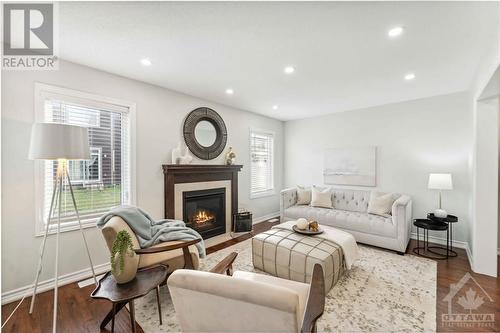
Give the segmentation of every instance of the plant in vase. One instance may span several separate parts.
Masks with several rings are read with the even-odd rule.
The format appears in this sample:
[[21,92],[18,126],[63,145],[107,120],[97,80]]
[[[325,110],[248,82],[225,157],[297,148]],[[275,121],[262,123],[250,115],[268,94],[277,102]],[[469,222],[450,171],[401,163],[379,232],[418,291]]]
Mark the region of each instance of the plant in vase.
[[111,271],[118,284],[126,283],[134,279],[137,271],[139,258],[133,250],[132,240],[130,235],[127,231],[123,230],[118,232],[112,247],[110,260],[111,264]]

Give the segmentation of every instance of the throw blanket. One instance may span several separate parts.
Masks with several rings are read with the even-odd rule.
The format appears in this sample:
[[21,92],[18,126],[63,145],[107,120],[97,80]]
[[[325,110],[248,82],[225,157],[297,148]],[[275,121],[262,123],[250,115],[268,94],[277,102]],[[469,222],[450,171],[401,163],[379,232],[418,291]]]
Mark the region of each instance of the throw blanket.
[[[310,237],[317,237],[332,241],[339,245],[342,248],[347,269],[350,269],[355,260],[359,259],[358,247],[354,237],[350,234],[346,232],[336,228],[328,226],[321,225],[321,228],[325,231],[321,234],[315,235]],[[293,227],[296,223],[296,221],[289,221],[272,227],[278,229],[292,230],[293,232]]]
[[141,248],[147,248],[162,242],[169,241],[202,239],[196,245],[201,258],[205,258],[205,248],[203,240],[199,233],[192,229],[187,227],[183,221],[167,219],[163,219],[155,222],[149,215],[138,207],[130,206],[120,206],[112,209],[97,221],[97,226],[101,227],[107,223],[113,216],[118,216],[122,218],[134,232]]

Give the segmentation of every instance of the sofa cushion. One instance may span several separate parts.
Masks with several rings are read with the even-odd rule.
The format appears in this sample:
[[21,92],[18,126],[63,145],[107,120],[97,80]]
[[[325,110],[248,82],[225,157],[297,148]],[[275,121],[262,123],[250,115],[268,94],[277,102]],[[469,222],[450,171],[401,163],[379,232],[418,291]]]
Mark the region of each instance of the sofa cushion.
[[382,215],[390,214],[394,202],[397,198],[391,193],[386,194],[374,191],[371,191],[370,198],[368,206],[367,212],[371,214]]
[[299,185],[297,185],[297,204],[300,205],[309,205],[311,202],[311,197],[312,193],[311,192],[311,188],[307,188]]
[[311,206],[317,207],[332,208],[332,200],[331,189],[329,188],[324,189],[316,186],[313,186],[312,191],[311,202]]
[[374,215],[363,212],[356,212],[337,209],[332,209],[294,205],[284,210],[284,218],[296,219],[302,217],[303,217],[309,220],[316,220],[320,224],[327,225],[343,229],[347,231],[352,230],[365,233],[395,238],[397,235],[397,229],[390,215],[382,216]]

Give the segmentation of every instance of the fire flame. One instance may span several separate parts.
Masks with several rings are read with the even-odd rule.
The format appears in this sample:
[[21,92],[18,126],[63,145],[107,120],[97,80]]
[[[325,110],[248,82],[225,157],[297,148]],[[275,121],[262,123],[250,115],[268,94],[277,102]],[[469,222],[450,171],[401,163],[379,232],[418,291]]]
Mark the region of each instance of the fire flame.
[[197,224],[202,224],[208,222],[209,222],[214,219],[214,216],[211,214],[203,210],[199,210],[193,217],[194,222]]

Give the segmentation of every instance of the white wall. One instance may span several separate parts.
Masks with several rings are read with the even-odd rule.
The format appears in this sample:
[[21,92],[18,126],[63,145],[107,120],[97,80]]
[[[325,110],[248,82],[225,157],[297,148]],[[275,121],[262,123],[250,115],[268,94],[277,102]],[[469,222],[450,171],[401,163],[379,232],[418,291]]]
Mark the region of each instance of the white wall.
[[[285,186],[293,186],[300,184],[323,184],[322,168],[323,164],[323,153],[326,148],[350,146],[377,146],[377,189],[384,191],[406,193],[413,198],[413,217],[424,217],[437,206],[437,193],[427,189],[428,174],[432,172],[448,172],[453,174],[454,190],[443,192],[443,206],[451,214],[457,215],[460,220],[454,227],[454,240],[467,241],[468,224],[470,220],[470,202],[471,185],[469,168],[472,150],[472,112],[469,94],[464,93],[453,94],[346,112],[308,119],[285,122]],[[441,237],[447,237],[442,233],[437,233]]]
[[[161,165],[170,162],[170,152],[181,139],[183,121],[188,112],[200,106],[208,106],[219,112],[226,123],[228,131],[227,147],[232,146],[237,155],[237,163],[245,165],[239,176],[239,196],[240,206],[252,210],[255,218],[279,211],[279,191],[282,187],[283,151],[283,122],[196,98],[71,63],[62,62],[58,71],[3,71],[2,94],[2,223],[2,292],[32,284],[41,238],[35,238],[34,183],[34,163],[27,159],[31,126],[34,120],[34,82],[41,82],[105,96],[131,101],[137,103],[136,139],[137,204],[157,218],[163,218],[163,176]],[[274,196],[249,200],[249,154],[248,145],[250,127],[270,130],[275,133],[275,185],[278,191]],[[87,263],[79,233],[68,232],[63,234],[61,240],[62,252],[60,268],[61,275],[87,268]],[[93,228],[87,230],[91,251],[95,265],[108,262],[108,253],[99,231]],[[53,274],[54,235],[49,238],[45,266],[40,280],[51,278]],[[218,159],[206,162],[197,159],[194,163],[222,163],[224,158],[222,154]]]

